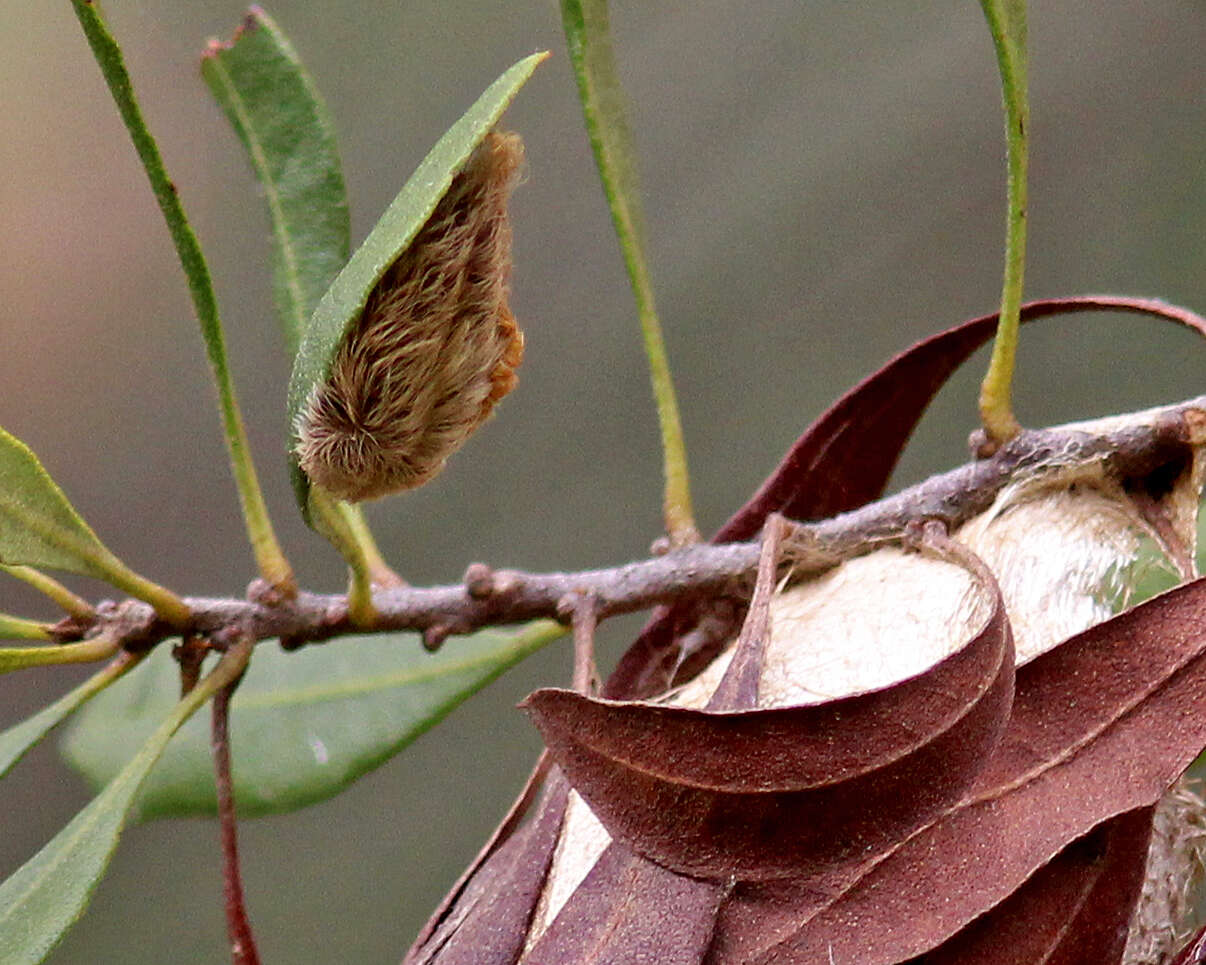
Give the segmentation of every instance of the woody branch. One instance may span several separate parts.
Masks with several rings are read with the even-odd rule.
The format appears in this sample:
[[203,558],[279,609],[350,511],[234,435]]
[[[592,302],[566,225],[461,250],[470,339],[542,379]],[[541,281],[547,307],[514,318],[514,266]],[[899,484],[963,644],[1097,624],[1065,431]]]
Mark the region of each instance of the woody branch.
[[[220,647],[235,633],[259,640],[279,638],[292,648],[353,633],[418,630],[432,649],[450,635],[549,617],[570,624],[576,600],[589,595],[598,618],[641,610],[691,595],[748,595],[759,557],[759,542],[719,544],[703,544],[615,567],[569,572],[531,573],[472,564],[459,585],[381,589],[373,596],[379,619],[370,629],[353,624],[345,596],[302,592],[294,600],[274,600],[253,582],[248,599],[199,597],[185,599],[192,613],[189,631]],[[1206,442],[1206,395],[1158,410],[1089,423],[1023,432],[991,457],[971,462],[859,509],[823,521],[789,523],[784,544],[786,557],[798,573],[820,572],[874,544],[898,539],[910,523],[931,518],[955,527],[987,509],[1003,488],[1052,478],[1071,479],[1080,474],[1099,485],[1116,485],[1141,493],[1152,480],[1189,470],[1193,447]],[[55,629],[61,642],[103,636],[129,650],[145,649],[181,632],[158,619],[152,608],[139,600],[101,604],[93,621],[65,620]]]

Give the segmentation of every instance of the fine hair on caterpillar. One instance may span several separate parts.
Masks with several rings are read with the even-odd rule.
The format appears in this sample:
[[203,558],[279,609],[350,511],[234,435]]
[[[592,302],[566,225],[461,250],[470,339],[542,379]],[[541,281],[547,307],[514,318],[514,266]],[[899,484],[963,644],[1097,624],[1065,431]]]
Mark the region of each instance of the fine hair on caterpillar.
[[437,474],[448,458],[490,414],[495,404],[516,385],[524,339],[507,304],[511,266],[511,230],[507,204],[522,168],[523,146],[518,134],[489,132],[456,176],[426,223],[370,293],[363,312],[337,351],[328,377],[314,388],[298,418],[296,452],[301,468],[313,482],[346,501],[360,501],[419,486]]

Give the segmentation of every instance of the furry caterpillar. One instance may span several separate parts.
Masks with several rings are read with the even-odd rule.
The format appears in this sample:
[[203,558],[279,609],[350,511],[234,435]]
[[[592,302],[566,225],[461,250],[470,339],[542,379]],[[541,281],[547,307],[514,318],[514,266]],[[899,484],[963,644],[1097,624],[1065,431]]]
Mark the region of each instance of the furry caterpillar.
[[375,286],[359,319],[336,353],[328,378],[315,387],[298,417],[296,454],[301,468],[313,482],[346,501],[361,501],[416,487],[438,474],[447,459],[491,413],[496,403],[517,384],[516,370],[523,357],[523,337],[508,306],[511,265],[511,228],[507,205],[523,164],[523,143],[517,134],[489,133],[456,176],[423,228]]

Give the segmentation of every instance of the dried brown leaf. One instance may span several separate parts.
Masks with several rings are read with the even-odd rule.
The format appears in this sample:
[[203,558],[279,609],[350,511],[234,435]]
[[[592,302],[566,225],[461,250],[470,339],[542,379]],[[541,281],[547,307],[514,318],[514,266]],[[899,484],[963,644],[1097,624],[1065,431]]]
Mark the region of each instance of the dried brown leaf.
[[505,833],[479,856],[478,864],[462,881],[422,932],[403,961],[409,965],[514,965],[522,952],[553,854],[569,787],[556,774],[548,782],[546,792],[531,820],[517,830],[504,824]]
[[[1138,863],[1122,859],[1137,837],[1119,838],[1112,829],[1140,817],[1206,740],[1206,729],[1190,708],[1206,692],[1206,644],[1201,639],[1206,593],[1197,582],[1079,636],[1021,671],[1018,703],[1002,744],[963,801],[862,864],[799,865],[794,877],[717,884],[674,874],[612,842],[585,875],[543,934],[549,888],[544,884],[557,843],[527,830],[561,822],[565,805],[547,797],[517,834],[512,820],[440,910],[407,962],[450,962],[441,946],[475,917],[485,950],[497,912],[482,896],[501,887],[523,891],[499,922],[509,937],[501,954],[466,960],[546,965],[574,962],[779,963],[889,965],[920,954],[928,965],[940,946],[971,949],[958,960],[996,962],[974,950],[994,944],[1030,949],[996,928],[984,931],[985,946],[973,944],[973,930],[1024,900],[1037,920],[1057,919],[1062,904],[1070,919],[1057,956],[1002,958],[998,961],[1072,965],[1077,949],[1102,949],[1089,912],[1106,904],[1115,909],[1096,923],[1116,923]],[[851,391],[807,431],[755,497],[717,534],[716,541],[751,537],[770,511],[812,519],[857,506],[880,495],[902,447],[928,402],[955,368],[991,334],[996,316],[985,316],[917,344]],[[655,695],[707,664],[734,633],[744,602],[710,599],[660,612],[623,659],[604,691],[608,698],[632,700]],[[1024,320],[1065,312],[1119,310],[1161,316],[1206,333],[1206,321],[1192,313],[1153,301],[1104,297],[1032,303],[1024,308]],[[739,794],[760,794],[737,749],[730,759]],[[646,752],[640,762],[679,776],[690,768],[681,760]],[[513,921],[532,920],[526,952],[515,950]],[[685,634],[703,643],[696,652],[679,650]],[[510,874],[510,852],[523,852],[522,867]],[[712,764],[721,784],[732,779],[717,762]],[[1179,965],[1188,965],[1199,952],[1187,948]],[[610,714],[603,703],[588,713]],[[621,760],[620,772],[638,769]]]
[[933,949],[979,915],[1003,901],[1068,844],[1110,817],[1155,804],[1206,742],[1206,715],[1199,713],[1206,696],[1206,581],[1199,580],[1174,590],[1083,633],[1019,670],[1010,726],[971,794],[945,815],[853,874],[809,870],[789,887],[734,892],[717,925],[717,943],[727,951],[715,963],[824,962],[827,955],[861,965],[890,965]]
[[924,673],[884,689],[818,704],[720,713],[679,707],[593,699],[567,690],[543,689],[524,701],[553,757],[614,839],[667,868],[692,876],[744,880],[797,875],[805,868],[832,868],[865,861],[938,815],[961,798],[992,753],[1009,715],[1013,675],[1012,647],[1002,603],[991,575],[981,568],[972,571],[993,601],[987,620],[966,645]]
[[1117,965],[1123,955],[1131,913],[1140,893],[1152,824],[1152,809],[1141,808],[1106,822],[1069,845],[1000,905],[978,918],[937,949],[911,961],[911,965]]
[[729,888],[724,884],[677,875],[646,860],[617,844],[609,846],[560,914],[523,959],[523,965],[640,965],[655,962],[659,965],[699,965],[710,943],[717,911]]

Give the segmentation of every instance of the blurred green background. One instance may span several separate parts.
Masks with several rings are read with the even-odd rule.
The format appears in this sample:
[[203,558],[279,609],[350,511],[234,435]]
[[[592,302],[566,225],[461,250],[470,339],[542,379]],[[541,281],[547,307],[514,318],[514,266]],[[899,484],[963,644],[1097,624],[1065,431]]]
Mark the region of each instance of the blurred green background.
[[[965,0],[922,4],[703,0],[689,5],[614,3],[613,24],[640,154],[653,269],[685,421],[699,523],[710,533],[749,495],[810,418],[867,371],[918,337],[995,307],[999,291],[1004,153],[995,62],[978,4]],[[455,581],[469,561],[542,569],[612,564],[643,554],[659,529],[659,443],[631,300],[586,141],[554,0],[492,4],[439,1],[322,3],[280,0],[270,8],[318,79],[338,127],[359,240],[433,142],[503,68],[536,48],[554,51],[505,120],[526,139],[530,174],[514,201],[516,252],[513,307],[528,337],[521,385],[492,422],[428,489],[369,508],[386,554],[415,583]],[[31,445],[101,537],[134,567],[184,593],[240,594],[252,574],[195,324],[177,263],[139,167],[66,1],[8,0],[1,9],[0,113],[0,423]],[[1206,311],[1206,107],[1200,67],[1206,8],[1199,0],[1098,5],[1061,0],[1033,5],[1030,297],[1101,291],[1156,295]],[[393,963],[510,802],[539,746],[515,703],[536,686],[568,680],[568,652],[557,645],[513,671],[394,761],[334,800],[294,815],[245,823],[242,834],[247,891],[265,962]],[[124,50],[146,113],[211,261],[245,413],[274,518],[306,586],[334,591],[344,579],[335,555],[299,523],[283,472],[285,362],[270,301],[266,218],[241,151],[198,77],[197,58],[207,36],[229,37],[244,9],[234,2],[110,0],[105,9]],[[56,964],[224,961],[216,828],[205,821],[170,821],[129,829],[89,912],[50,960]],[[1187,334],[1133,319],[1085,316],[1033,327],[1023,335],[1017,412],[1031,426],[1175,400],[1202,392],[1206,347]],[[7,874],[43,844],[89,797],[46,746],[0,783],[0,872]],[[897,474],[902,485],[965,459],[980,363],[940,398]],[[0,679],[3,725],[21,719],[82,674],[48,669]],[[0,608],[51,616],[31,593],[3,586]],[[604,633],[605,663],[641,623],[630,618]]]

